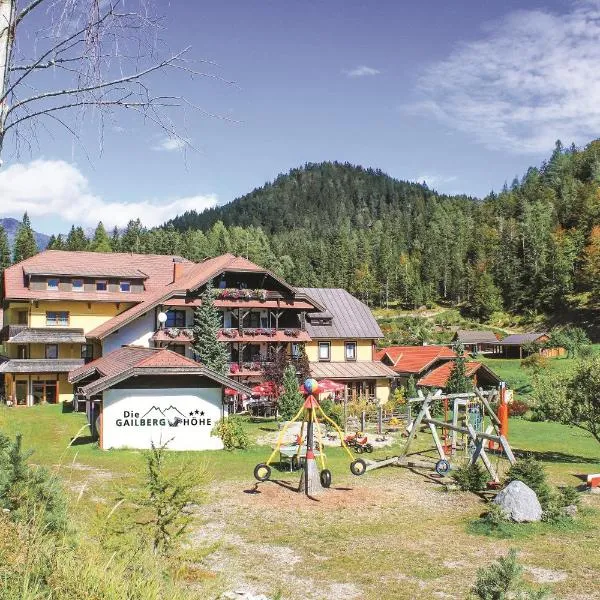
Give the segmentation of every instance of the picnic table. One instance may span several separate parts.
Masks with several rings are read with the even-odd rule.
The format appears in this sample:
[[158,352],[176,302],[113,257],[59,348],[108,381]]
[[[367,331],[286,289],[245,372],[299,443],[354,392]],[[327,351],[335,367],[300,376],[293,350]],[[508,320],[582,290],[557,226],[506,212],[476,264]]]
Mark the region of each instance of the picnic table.
[[[300,448],[297,444],[290,445],[280,447],[280,463],[289,462],[290,472],[302,465],[302,462],[306,457],[307,448],[305,444]],[[319,457],[321,455],[320,451],[315,449],[314,452],[315,457]],[[297,462],[295,465],[294,463],[295,458]]]

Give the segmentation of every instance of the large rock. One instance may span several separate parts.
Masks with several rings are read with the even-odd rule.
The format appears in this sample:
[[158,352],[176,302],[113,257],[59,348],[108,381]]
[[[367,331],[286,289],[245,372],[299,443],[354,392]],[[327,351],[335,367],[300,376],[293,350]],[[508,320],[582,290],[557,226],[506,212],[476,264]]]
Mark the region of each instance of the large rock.
[[542,508],[534,491],[521,481],[516,480],[509,483],[503,490],[498,493],[493,502],[501,508],[507,517],[516,522],[529,522],[540,521],[542,517]]

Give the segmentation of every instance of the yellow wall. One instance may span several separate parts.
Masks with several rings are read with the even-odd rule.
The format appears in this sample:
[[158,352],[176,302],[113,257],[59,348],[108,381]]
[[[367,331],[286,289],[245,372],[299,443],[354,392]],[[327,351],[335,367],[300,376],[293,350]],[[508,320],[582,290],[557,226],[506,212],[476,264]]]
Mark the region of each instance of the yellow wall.
[[15,389],[16,381],[24,381],[28,383],[28,389],[29,401],[31,401],[31,382],[40,381],[56,381],[58,377],[58,402],[72,401],[73,397],[73,385],[67,381],[67,373],[54,374],[56,373],[43,373],[39,374],[6,374],[5,379],[5,398],[12,399]]
[[93,302],[89,303],[85,301],[39,301],[37,306],[31,304],[30,324],[29,326],[33,328],[46,328],[46,312],[55,311],[65,311],[69,312],[69,322],[68,327],[73,328],[81,328],[87,333],[103,323],[131,307],[132,303]]
[[386,379],[377,379],[376,382],[376,388],[375,392],[378,402],[387,402],[389,398],[390,392],[390,381]]
[[[81,359],[81,344],[58,344],[58,359]],[[27,344],[29,351],[29,359],[45,359],[45,344]],[[18,344],[7,344],[8,356],[10,358],[18,358]]]
[[357,341],[357,361],[373,361],[372,350],[373,340],[314,340],[307,343],[305,347],[308,358],[310,362],[319,362],[318,353],[318,345],[319,341],[330,341],[331,345],[331,362],[345,362],[345,341]]

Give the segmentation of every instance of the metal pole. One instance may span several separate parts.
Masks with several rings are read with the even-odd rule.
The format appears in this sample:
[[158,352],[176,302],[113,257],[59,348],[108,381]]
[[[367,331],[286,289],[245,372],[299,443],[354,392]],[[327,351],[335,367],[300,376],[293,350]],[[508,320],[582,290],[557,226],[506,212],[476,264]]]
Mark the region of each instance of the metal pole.
[[305,490],[305,494],[309,496],[309,474],[308,469],[309,461],[314,460],[313,437],[313,409],[309,408],[307,412],[308,419],[307,424],[307,448],[304,468],[305,472],[304,484]]

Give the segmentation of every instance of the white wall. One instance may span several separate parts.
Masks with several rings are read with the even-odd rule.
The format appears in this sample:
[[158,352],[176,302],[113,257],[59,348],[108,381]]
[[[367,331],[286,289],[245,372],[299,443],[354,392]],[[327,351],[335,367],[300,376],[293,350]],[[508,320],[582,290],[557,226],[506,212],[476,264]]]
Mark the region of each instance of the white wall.
[[139,317],[108,336],[103,342],[103,356],[114,350],[119,348],[124,345],[134,345],[150,347],[150,341],[157,328],[155,317],[154,310],[150,310],[149,312]]
[[[149,449],[153,441],[156,446],[168,443],[166,448],[174,450],[194,450],[223,449],[222,439],[209,435],[215,424],[221,417],[222,388],[183,388],[179,389],[111,389],[103,392],[102,431],[102,449],[122,448]],[[176,426],[176,419],[180,420]]]

